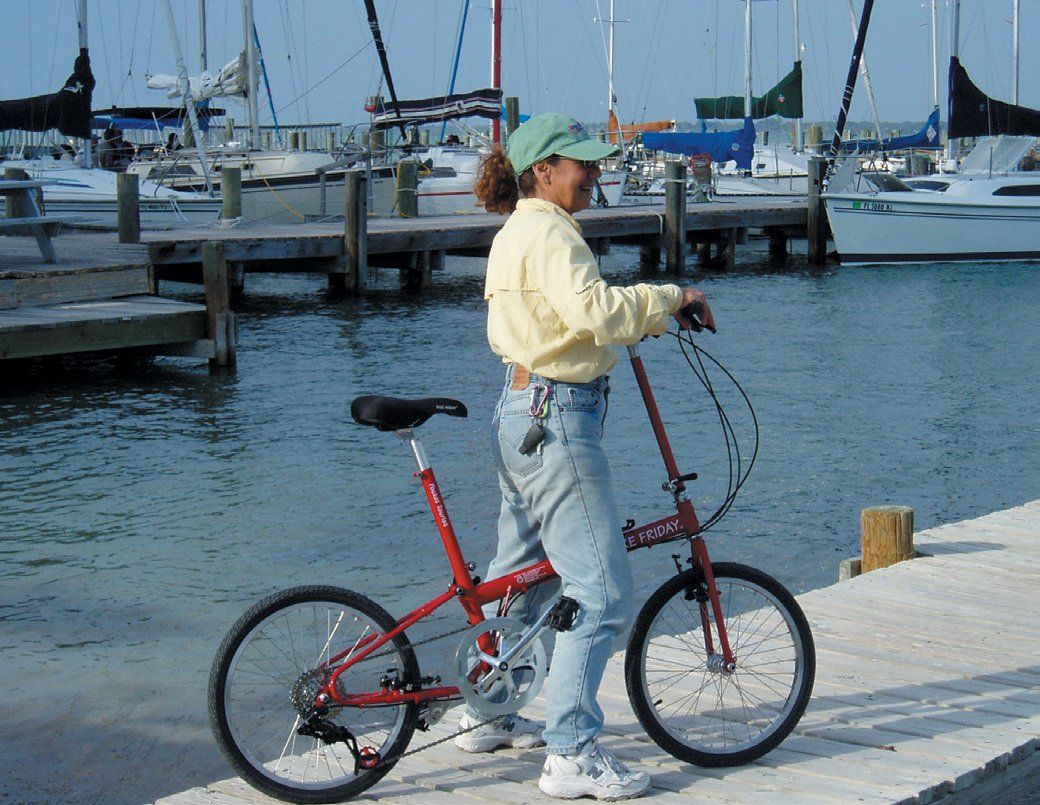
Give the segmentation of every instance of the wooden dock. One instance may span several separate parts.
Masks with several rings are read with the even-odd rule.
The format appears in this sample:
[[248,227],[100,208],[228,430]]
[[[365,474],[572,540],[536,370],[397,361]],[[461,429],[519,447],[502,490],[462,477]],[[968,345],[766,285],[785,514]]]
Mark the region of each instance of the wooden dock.
[[[730,769],[703,769],[680,763],[648,740],[633,716],[624,692],[621,653],[614,657],[599,698],[608,717],[603,742],[627,762],[653,775],[648,802],[821,803],[962,803],[1035,801],[1040,785],[1040,604],[1040,500],[1017,508],[917,533],[916,546],[924,556],[799,596],[815,635],[818,661],[814,696],[798,728],[780,747],[752,765]],[[552,802],[536,788],[543,752],[503,750],[486,756],[462,753],[449,742],[404,760],[360,799],[405,803]],[[230,805],[271,801],[236,778],[159,799],[161,805]],[[416,733],[412,748],[455,730],[455,710],[428,733]],[[528,714],[538,718],[537,701]]]
[[[345,228],[343,223],[309,223],[289,225],[240,224],[229,228],[220,226],[142,233],[142,241],[149,246],[149,256],[161,279],[196,279],[202,244],[210,240],[223,243],[228,262],[240,271],[292,271],[335,274],[346,272]],[[390,266],[419,275],[417,284],[429,284],[431,272],[443,266],[444,255],[485,255],[506,216],[477,213],[473,214],[411,218],[367,218],[365,238],[368,259],[372,266]],[[805,232],[807,210],[806,201],[763,199],[744,201],[722,201],[688,205],[686,217],[687,240],[700,248],[701,257],[713,244],[720,260],[732,259],[732,247],[745,238],[748,229],[761,230],[770,237],[772,252],[786,252],[788,236]],[[656,264],[664,244],[665,208],[661,206],[623,206],[582,211],[576,217],[595,252],[604,254],[612,243],[639,243],[644,262]],[[361,277],[347,280],[347,288],[364,290],[364,268]]]
[[34,239],[23,237],[0,237],[0,359],[31,358],[100,351],[146,350],[151,353],[175,354],[214,358],[219,363],[211,330],[218,313],[207,306],[159,298],[146,245],[118,243],[112,234],[73,233],[52,239],[56,259],[52,263],[43,257]]

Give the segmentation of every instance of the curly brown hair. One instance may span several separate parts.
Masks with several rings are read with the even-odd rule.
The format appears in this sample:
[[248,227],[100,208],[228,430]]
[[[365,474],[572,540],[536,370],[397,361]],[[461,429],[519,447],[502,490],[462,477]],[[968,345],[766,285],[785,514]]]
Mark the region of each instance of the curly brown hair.
[[[496,145],[481,163],[474,191],[480,204],[489,212],[509,214],[513,212],[521,195],[530,196],[536,187],[533,169],[528,167],[518,178],[501,145]],[[555,163],[560,158],[554,155],[541,161]]]

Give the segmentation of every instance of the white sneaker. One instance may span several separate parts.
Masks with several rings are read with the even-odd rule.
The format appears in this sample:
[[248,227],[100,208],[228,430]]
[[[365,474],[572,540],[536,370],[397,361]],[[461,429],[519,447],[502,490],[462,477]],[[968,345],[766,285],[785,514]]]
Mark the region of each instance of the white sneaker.
[[600,800],[611,801],[638,797],[649,789],[651,782],[648,773],[629,770],[623,763],[594,741],[589,741],[578,755],[548,754],[539,783],[540,790],[549,796],[566,799],[590,796]]
[[[516,714],[511,715],[455,737],[454,742],[459,749],[472,753],[489,752],[501,747],[528,748],[543,746],[545,742],[541,737],[545,725],[530,720]],[[460,722],[460,729],[466,729],[480,722],[464,714]]]

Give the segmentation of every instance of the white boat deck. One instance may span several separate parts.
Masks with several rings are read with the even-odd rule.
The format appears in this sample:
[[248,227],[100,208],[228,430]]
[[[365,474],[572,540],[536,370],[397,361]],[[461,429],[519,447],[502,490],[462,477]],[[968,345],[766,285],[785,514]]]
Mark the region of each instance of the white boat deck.
[[[809,708],[795,732],[777,749],[752,765],[729,769],[703,769],[680,763],[647,739],[630,709],[624,690],[621,653],[614,657],[599,698],[608,716],[603,742],[627,762],[652,774],[651,802],[818,803],[1028,802],[1040,789],[1040,597],[1040,500],[1019,507],[917,533],[916,546],[926,556],[799,596],[814,631],[818,656],[816,684]],[[539,750],[501,751],[491,755],[469,755],[448,742],[398,763],[389,776],[359,798],[391,802],[453,803],[482,802],[517,803],[551,801],[536,788],[543,756]],[[236,778],[162,798],[161,805],[226,805],[272,801]],[[452,712],[429,733],[417,733],[410,748],[446,735],[456,727]]]

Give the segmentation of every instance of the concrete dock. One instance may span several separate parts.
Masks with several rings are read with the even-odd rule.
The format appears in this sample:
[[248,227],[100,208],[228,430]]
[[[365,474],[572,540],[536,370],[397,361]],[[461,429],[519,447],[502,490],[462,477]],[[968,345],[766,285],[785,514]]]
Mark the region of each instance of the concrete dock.
[[[752,765],[728,769],[704,769],[681,763],[650,742],[634,717],[625,694],[620,653],[613,658],[600,697],[608,721],[602,742],[628,763],[653,775],[650,802],[814,803],[819,802],[917,803],[1036,802],[1040,791],[1040,707],[1040,500],[979,518],[918,532],[914,540],[921,557],[798,596],[814,632],[818,659],[814,694],[802,722],[782,745]],[[548,802],[536,786],[544,754],[536,750],[467,755],[448,742],[406,759],[359,799],[409,803]],[[272,801],[234,777],[160,799],[161,805],[230,805]],[[416,733],[411,749],[456,730],[454,711],[428,733]],[[539,718],[540,699],[525,713]],[[724,547],[715,545],[716,559],[724,559]]]

